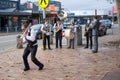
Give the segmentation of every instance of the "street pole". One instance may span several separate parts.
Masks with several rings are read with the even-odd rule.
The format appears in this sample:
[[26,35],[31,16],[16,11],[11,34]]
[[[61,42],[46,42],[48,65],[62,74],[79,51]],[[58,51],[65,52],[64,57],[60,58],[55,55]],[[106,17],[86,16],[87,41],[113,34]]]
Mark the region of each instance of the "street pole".
[[119,49],[120,47],[120,0],[116,0],[117,10],[118,21],[119,27]]
[[46,13],[44,8],[43,10],[43,19],[47,18],[46,17]]
[[97,16],[97,9],[95,9],[95,16]]

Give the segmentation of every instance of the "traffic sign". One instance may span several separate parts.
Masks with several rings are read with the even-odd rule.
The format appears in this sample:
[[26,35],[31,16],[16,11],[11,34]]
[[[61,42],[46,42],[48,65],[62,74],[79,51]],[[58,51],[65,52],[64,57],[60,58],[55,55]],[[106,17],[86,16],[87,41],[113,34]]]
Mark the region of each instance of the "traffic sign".
[[49,0],[38,0],[38,3],[41,8],[47,8],[49,4]]

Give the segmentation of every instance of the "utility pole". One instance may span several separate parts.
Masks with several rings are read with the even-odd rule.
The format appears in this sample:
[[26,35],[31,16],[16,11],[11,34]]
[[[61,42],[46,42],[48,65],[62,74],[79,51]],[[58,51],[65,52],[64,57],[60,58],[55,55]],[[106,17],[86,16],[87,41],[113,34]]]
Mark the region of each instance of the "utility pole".
[[95,16],[97,16],[97,9],[95,9]]

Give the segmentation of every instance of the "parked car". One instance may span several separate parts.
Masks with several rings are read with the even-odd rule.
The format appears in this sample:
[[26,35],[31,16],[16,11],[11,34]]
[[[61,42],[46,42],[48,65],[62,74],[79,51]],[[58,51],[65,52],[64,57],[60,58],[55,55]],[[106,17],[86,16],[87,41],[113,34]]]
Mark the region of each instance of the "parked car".
[[63,28],[66,29],[70,27],[71,23],[63,23]]
[[99,36],[102,36],[107,34],[107,28],[105,24],[103,23],[101,23],[99,27]]
[[107,20],[104,19],[99,21],[107,27],[107,28],[111,28],[112,24],[112,22],[110,20],[106,19]]
[[42,39],[42,31],[41,30],[42,24],[37,24],[30,27],[30,28],[35,30],[37,33],[37,37],[36,35],[37,39]]

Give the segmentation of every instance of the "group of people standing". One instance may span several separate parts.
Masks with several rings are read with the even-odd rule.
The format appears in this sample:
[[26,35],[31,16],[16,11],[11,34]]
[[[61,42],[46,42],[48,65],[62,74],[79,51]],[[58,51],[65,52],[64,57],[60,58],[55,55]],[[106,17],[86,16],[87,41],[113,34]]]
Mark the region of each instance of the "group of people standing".
[[[32,24],[32,23],[31,19],[30,21],[27,22],[29,23],[24,24],[23,23],[21,28],[23,32],[22,41],[23,43],[27,43],[27,45],[25,49],[24,50],[23,57],[24,67],[25,65],[24,71],[26,71],[30,70],[30,67],[27,59],[29,54],[31,53],[31,59],[35,65],[36,64],[39,68],[39,70],[42,70],[44,66],[44,64],[39,61],[38,60],[36,57],[37,50],[38,46],[36,37],[37,33],[32,29],[30,28]],[[50,46],[50,35],[54,33],[52,33],[53,29],[55,29],[55,41],[56,39],[55,43],[56,41],[55,45],[56,43],[55,47],[56,49],[59,48],[61,49],[62,47],[62,38],[63,34],[62,36],[63,25],[60,19],[58,19],[56,23],[55,23],[53,27],[48,23],[48,19],[45,19],[45,21],[41,28],[41,30],[43,34],[43,50],[46,50],[47,49],[46,46],[46,41],[47,39],[48,49],[50,50],[52,50]],[[98,33],[99,25],[100,25],[99,21],[97,17],[94,17],[92,23],[89,19],[85,27],[86,44],[85,48],[88,48],[89,46],[89,39],[90,41],[90,49],[93,49],[92,51],[94,52],[92,53],[97,53],[98,49]],[[70,28],[70,33],[69,44],[67,48],[69,49],[70,48],[74,49],[74,42],[75,36],[74,36],[76,31],[74,22],[72,22]]]
[[[51,50],[52,50],[50,46],[50,37],[52,33],[51,33],[54,29],[55,31],[55,47],[56,49],[59,48],[61,49],[62,47],[62,40],[63,34],[62,36],[63,29],[63,25],[60,19],[57,19],[57,21],[54,25],[53,27],[48,23],[48,19],[45,19],[45,22],[42,26],[41,30],[43,33],[43,50],[46,50],[46,39],[48,44],[48,49]],[[70,35],[72,36],[69,40],[69,44],[68,48],[73,48],[74,50],[74,33],[75,33],[74,29],[75,27],[73,22],[72,21],[70,28]]]
[[[25,65],[24,71],[26,71],[30,70],[30,67],[27,59],[29,54],[31,53],[31,59],[35,65],[37,65],[39,68],[39,70],[42,70],[44,66],[44,64],[39,61],[38,60],[36,57],[37,50],[38,46],[37,41],[36,35],[37,37],[37,32],[34,32],[36,31],[30,28],[32,25],[32,20],[28,20],[28,22],[24,24],[22,24],[21,28],[23,32],[22,39],[23,44],[26,43],[27,43],[27,45],[25,49],[24,48],[23,57],[24,67]],[[48,23],[48,19],[45,19],[45,21],[41,28],[41,30],[43,34],[43,50],[46,50],[47,49],[46,46],[46,41],[47,39],[48,49],[50,50],[52,50],[50,46],[50,35],[53,34],[52,32],[54,28],[56,32],[55,31],[56,46],[54,47],[59,48],[61,49],[62,47],[62,35],[63,25],[60,19],[58,19],[56,23],[55,23],[53,27]],[[72,47],[74,50],[74,42],[73,38],[71,39],[70,40],[70,44],[68,48],[71,48],[71,43],[73,43]],[[74,34],[73,27],[74,29],[74,23],[73,22],[71,26],[71,30]]]
[[99,17],[95,16],[93,17],[93,21],[89,21],[91,20],[88,18],[85,28],[84,36],[86,37],[86,42],[85,49],[91,47],[89,48],[93,50],[92,51],[93,53],[97,53],[98,51],[98,39],[99,33],[98,35],[99,31],[98,33],[100,24],[99,20]]

